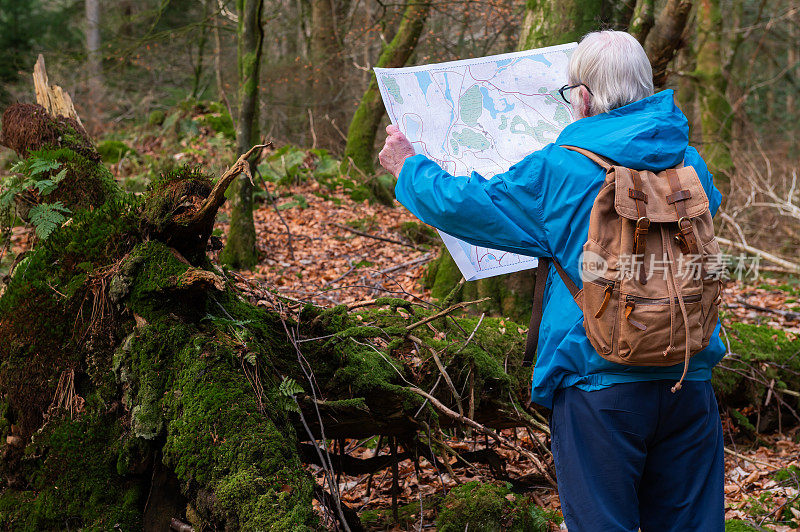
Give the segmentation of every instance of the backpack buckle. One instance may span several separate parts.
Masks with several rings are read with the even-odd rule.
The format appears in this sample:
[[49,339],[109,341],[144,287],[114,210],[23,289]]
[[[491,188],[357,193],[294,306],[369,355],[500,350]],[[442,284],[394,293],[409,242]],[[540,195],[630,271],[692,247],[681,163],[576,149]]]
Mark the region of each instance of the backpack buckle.
[[643,255],[645,250],[645,238],[649,231],[650,223],[650,219],[646,217],[641,217],[637,219],[634,237],[634,255]]
[[691,221],[686,217],[681,217],[678,221],[679,232],[675,236],[675,240],[683,254],[687,255],[697,253],[697,244]]

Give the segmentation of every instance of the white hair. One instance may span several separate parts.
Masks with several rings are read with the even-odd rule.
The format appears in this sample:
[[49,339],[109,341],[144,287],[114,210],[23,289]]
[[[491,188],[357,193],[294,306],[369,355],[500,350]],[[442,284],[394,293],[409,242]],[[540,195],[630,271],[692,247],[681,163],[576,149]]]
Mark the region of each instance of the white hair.
[[[618,31],[599,31],[590,33],[584,36],[570,58],[568,69],[570,86],[581,83],[589,87],[591,104],[589,114],[594,115],[606,112],[650,96],[654,94],[652,67],[641,44],[629,33]],[[579,89],[573,89],[570,94],[570,101],[579,104]]]

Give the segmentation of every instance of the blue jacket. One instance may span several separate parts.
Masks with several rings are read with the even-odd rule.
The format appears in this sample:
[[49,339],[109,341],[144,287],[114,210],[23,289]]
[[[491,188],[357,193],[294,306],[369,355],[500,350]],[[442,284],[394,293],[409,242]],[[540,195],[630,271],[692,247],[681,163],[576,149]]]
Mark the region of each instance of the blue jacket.
[[[475,173],[468,177],[453,177],[423,155],[415,155],[405,161],[396,186],[396,198],[422,221],[470,243],[531,256],[556,258],[578,286],[582,286],[579,258],[588,236],[590,210],[605,178],[604,170],[584,156],[560,146],[571,145],[587,149],[631,168],[658,171],[674,166],[685,159],[685,165],[694,167],[708,196],[713,215],[722,201],[705,163],[696,150],[688,145],[688,121],[674,103],[672,90],[665,91],[606,113],[576,121],[565,128],[555,142],[531,154],[504,173],[487,180]],[[598,355],[586,338],[581,311],[552,267],[547,286],[532,386],[531,400],[550,408],[555,390],[571,386],[590,391],[625,382],[680,378],[684,364],[667,367],[630,367],[609,362]],[[725,350],[719,335],[719,322],[709,346],[692,358],[686,379],[697,381],[710,380],[712,367],[722,358]]]

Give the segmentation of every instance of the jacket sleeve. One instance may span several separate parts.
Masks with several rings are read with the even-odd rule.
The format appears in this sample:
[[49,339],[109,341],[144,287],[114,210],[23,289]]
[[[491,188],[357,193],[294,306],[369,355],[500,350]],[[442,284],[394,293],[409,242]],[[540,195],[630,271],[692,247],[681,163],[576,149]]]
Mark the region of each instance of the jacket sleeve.
[[468,177],[455,177],[441,169],[439,165],[421,154],[405,159],[395,190],[397,200],[422,221],[471,244],[537,257],[550,255],[543,226],[541,184],[541,157],[534,153],[504,173],[496,175],[488,180],[474,172]]
[[705,162],[694,147],[688,146],[685,153],[685,164],[694,168],[699,178],[709,200],[709,208],[713,218],[721,204],[722,198],[721,193],[714,184],[712,175],[709,171]]

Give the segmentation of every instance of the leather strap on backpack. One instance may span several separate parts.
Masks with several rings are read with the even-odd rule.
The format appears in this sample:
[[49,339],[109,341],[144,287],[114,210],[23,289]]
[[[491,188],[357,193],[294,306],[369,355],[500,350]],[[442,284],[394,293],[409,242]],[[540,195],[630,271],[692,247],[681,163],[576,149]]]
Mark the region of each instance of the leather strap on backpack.
[[581,154],[585,156],[602,167],[607,171],[611,169],[614,165],[614,162],[609,159],[582,148],[566,145],[562,145],[561,147]]
[[549,267],[552,262],[561,278],[574,298],[577,294],[579,290],[576,285],[556,260],[548,257],[538,258],[539,262],[535,272],[535,278],[532,313],[526,340],[525,349],[522,364],[523,367],[527,367],[532,366],[538,343],[539,331],[542,318],[544,294],[549,273]]
[[647,216],[647,212],[646,205],[648,200],[647,194],[643,192],[643,185],[639,172],[632,169],[624,168],[631,173],[632,180],[634,187],[628,190],[629,197],[633,198],[637,212],[637,219],[633,242],[633,253],[634,257],[639,257],[643,260],[638,261],[638,275],[639,283],[643,285],[647,283],[647,277],[645,273],[644,262],[644,256],[646,249],[646,238],[649,231],[650,224],[650,220]]
[[681,250],[685,254],[699,254],[699,249],[698,244],[691,220],[688,218],[685,201],[691,198],[691,192],[681,188],[677,169],[668,169],[664,171],[672,192],[667,198],[667,202],[675,206],[678,217],[678,226],[679,232],[674,236]]

